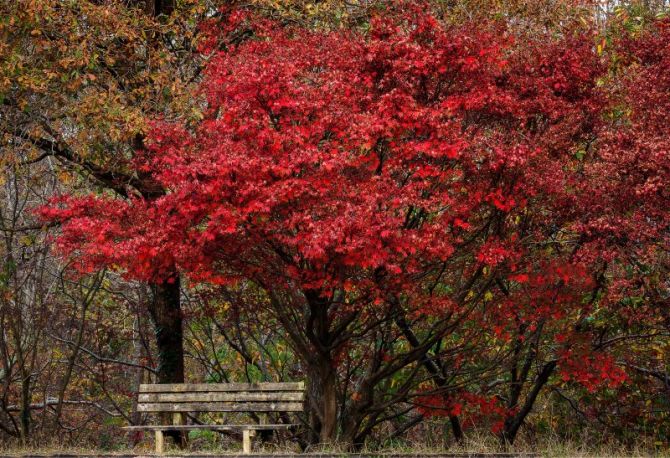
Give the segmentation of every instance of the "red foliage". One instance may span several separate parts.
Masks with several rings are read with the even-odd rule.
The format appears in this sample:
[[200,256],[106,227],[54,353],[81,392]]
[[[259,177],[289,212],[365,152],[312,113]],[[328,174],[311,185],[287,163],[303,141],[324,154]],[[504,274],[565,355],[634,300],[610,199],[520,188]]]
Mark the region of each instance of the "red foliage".
[[602,354],[580,354],[571,350],[566,350],[561,355],[561,365],[560,376],[563,381],[573,381],[583,386],[590,392],[594,392],[604,386],[611,388],[617,388],[627,380],[627,375],[620,367],[616,366],[614,359],[610,355]]
[[669,245],[668,230],[670,223],[669,203],[670,193],[667,183],[670,179],[670,128],[666,117],[670,110],[670,22],[666,19],[657,22],[654,27],[636,39],[628,38],[618,45],[617,53],[626,64],[619,69],[620,75],[611,93],[607,95],[609,105],[605,113],[606,119],[598,133],[599,149],[585,166],[578,188],[578,199],[588,204],[579,213],[574,229],[581,233],[587,249],[583,250],[584,259],[610,261],[635,258],[644,263],[656,257],[653,253],[659,249],[666,250]]
[[459,392],[459,393],[446,397],[442,395],[429,394],[418,397],[416,401],[417,409],[421,414],[427,417],[436,416],[463,416],[465,427],[484,422],[489,424],[492,432],[496,434],[502,430],[504,423],[506,417],[513,413],[508,411],[495,397],[481,395],[468,392]]
[[[633,110],[628,124],[607,125],[600,118],[612,103],[596,89],[596,80],[605,73],[587,38],[581,36],[514,43],[495,24],[448,28],[416,5],[373,20],[369,34],[346,31],[323,33],[254,22],[253,18],[230,15],[230,28],[253,27],[255,37],[214,55],[208,64],[202,89],[208,100],[206,119],[192,129],[162,121],[153,124],[148,150],[138,156],[134,167],[156,179],[169,193],[157,200],[67,197],[42,210],[42,217],[61,222],[63,233],[58,243],[65,252],[77,254],[83,271],[111,265],[140,280],[162,278],[174,264],[193,281],[225,282],[248,278],[268,289],[296,289],[331,296],[336,287],[349,293],[341,308],[383,305],[391,292],[411,296],[417,312],[441,316],[462,306],[462,298],[433,296],[419,279],[451,259],[466,265],[461,271],[511,280],[511,292],[497,296],[496,306],[473,316],[499,336],[510,338],[520,322],[533,330],[541,321],[562,319],[577,309],[584,311],[583,297],[594,289],[593,276],[625,248],[645,256],[650,242],[667,244],[670,134],[666,118],[670,108],[670,37],[666,26],[645,45],[630,45],[638,67],[622,94]],[[620,384],[624,377],[605,356],[585,356],[587,364],[565,356],[562,375],[592,388],[600,380]],[[554,340],[568,347],[574,330],[565,328]],[[580,158],[577,151],[593,146],[597,134],[600,149]],[[439,404],[438,410],[454,413],[461,407]],[[663,49],[661,54],[645,52],[652,45]]]
[[[170,193],[150,203],[136,198],[126,202],[100,197],[62,199],[63,210],[44,210],[43,216],[63,222],[62,248],[80,253],[86,266],[114,265],[139,278],[160,276],[163,264],[174,262],[196,280],[220,278],[222,262],[228,272],[271,282],[299,281],[305,289],[318,289],[345,283],[364,287],[372,274],[393,276],[395,285],[423,271],[429,263],[450,258],[463,243],[466,233],[479,234],[493,214],[522,212],[529,199],[546,190],[543,174],[561,149],[572,144],[590,116],[588,98],[592,64],[585,41],[545,44],[540,55],[518,50],[501,33],[445,27],[416,7],[374,21],[368,37],[351,32],[318,33],[263,25],[256,33],[261,35],[211,59],[202,89],[208,98],[208,116],[193,133],[180,126],[157,121],[150,137],[150,150],[136,160],[136,169],[152,174]],[[523,249],[513,224],[484,237],[476,258],[491,266],[516,261]],[[232,14],[233,26],[243,19]]]

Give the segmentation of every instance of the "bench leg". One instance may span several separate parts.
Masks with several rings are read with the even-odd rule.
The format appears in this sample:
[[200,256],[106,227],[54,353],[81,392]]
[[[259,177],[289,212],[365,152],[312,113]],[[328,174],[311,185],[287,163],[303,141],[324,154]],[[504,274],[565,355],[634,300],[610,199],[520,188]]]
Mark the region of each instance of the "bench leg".
[[251,452],[251,438],[254,434],[254,430],[243,430],[243,453],[246,454],[250,454]]
[[164,436],[163,431],[156,430],[155,433],[155,444],[156,454],[161,455],[163,454],[164,448]]

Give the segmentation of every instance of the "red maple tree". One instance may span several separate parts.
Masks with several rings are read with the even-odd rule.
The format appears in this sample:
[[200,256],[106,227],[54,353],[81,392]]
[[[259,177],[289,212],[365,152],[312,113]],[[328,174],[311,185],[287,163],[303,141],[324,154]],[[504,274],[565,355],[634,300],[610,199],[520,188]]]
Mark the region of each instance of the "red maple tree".
[[[113,265],[134,279],[161,280],[176,265],[191,281],[222,285],[249,280],[264,290],[305,366],[315,393],[312,403],[323,441],[336,437],[338,408],[336,398],[338,367],[354,335],[379,324],[381,316],[396,322],[414,349],[389,354],[389,348],[370,350],[371,367],[360,384],[371,389],[352,399],[347,422],[353,428],[348,437],[353,441],[376,396],[374,385],[409,364],[426,360],[430,348],[448,334],[491,336],[509,346],[511,357],[506,363],[512,375],[504,434],[511,441],[537,396],[557,367],[577,351],[589,353],[583,324],[605,286],[602,276],[615,255],[608,251],[613,237],[639,243],[642,237],[658,239],[667,227],[665,176],[644,173],[636,163],[650,140],[637,137],[639,129],[647,129],[656,145],[645,161],[667,160],[667,135],[650,115],[642,114],[622,133],[605,133],[598,161],[588,158],[603,130],[600,116],[608,102],[596,88],[604,67],[585,35],[512,39],[499,24],[446,26],[419,6],[400,3],[371,21],[369,32],[346,31],[318,32],[282,26],[237,13],[227,16],[228,24],[205,26],[208,35],[244,25],[254,30],[254,38],[215,53],[207,67],[201,91],[207,102],[206,118],[195,127],[157,120],[145,151],[133,163],[138,173],[149,174],[168,191],[159,199],[63,196],[41,211],[45,218],[61,222],[60,248],[76,255],[83,271]],[[630,92],[631,103],[667,103],[644,93]],[[422,323],[430,328],[426,338],[413,340],[415,326]],[[565,377],[582,365],[566,362]],[[592,359],[610,367],[611,360],[599,355]],[[621,181],[603,179],[630,170]],[[534,376],[531,363],[543,362]],[[621,382],[619,374],[603,383]],[[643,222],[645,234],[633,227]],[[438,386],[440,374],[430,372]],[[527,382],[529,394],[520,398]]]

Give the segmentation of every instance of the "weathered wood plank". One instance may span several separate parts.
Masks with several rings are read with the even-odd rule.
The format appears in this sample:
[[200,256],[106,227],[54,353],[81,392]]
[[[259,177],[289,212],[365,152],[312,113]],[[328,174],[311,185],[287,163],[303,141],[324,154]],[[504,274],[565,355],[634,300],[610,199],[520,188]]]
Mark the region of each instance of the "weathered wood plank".
[[233,402],[193,402],[191,403],[138,403],[137,410],[140,412],[276,412],[298,412],[303,411],[303,402],[245,402],[241,403]]
[[300,425],[294,424],[253,424],[251,425],[140,425],[123,427],[122,429],[130,431],[139,431],[143,430],[148,431],[162,431],[175,430],[179,431],[198,430],[227,431],[234,431],[253,430],[257,431],[264,430],[283,430]]
[[288,382],[284,383],[265,382],[248,384],[250,383],[193,384],[140,384],[139,393],[150,393],[171,392],[175,393],[184,392],[212,392],[265,391],[302,391],[305,389],[304,382]]
[[260,392],[223,392],[211,393],[199,392],[177,393],[140,393],[137,400],[141,403],[162,403],[207,402],[248,402],[253,401],[257,402],[286,401],[302,401],[304,398],[304,392],[269,392],[264,391]]

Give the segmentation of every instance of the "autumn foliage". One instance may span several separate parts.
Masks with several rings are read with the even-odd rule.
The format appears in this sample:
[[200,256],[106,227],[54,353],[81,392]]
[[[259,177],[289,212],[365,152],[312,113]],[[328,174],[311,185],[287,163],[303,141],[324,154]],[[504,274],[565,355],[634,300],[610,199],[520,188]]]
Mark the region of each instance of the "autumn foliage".
[[[211,59],[202,88],[209,106],[204,120],[192,131],[179,124],[155,121],[147,152],[136,158],[134,165],[140,173],[150,173],[169,193],[154,202],[132,197],[124,201],[102,197],[64,197],[42,215],[64,222],[60,244],[66,251],[78,251],[85,271],[112,264],[122,267],[129,276],[146,279],[162,276],[162,266],[175,263],[193,279],[225,282],[239,277],[294,284],[305,290],[374,290],[374,297],[383,302],[388,291],[380,292],[380,283],[399,292],[418,282],[410,280],[467,251],[470,258],[469,270],[486,267],[523,284],[530,277],[522,262],[527,252],[522,230],[534,236],[551,224],[564,224],[561,214],[539,215],[538,209],[552,210],[566,199],[564,180],[572,177],[558,165],[572,160],[579,141],[587,141],[597,117],[598,102],[594,94],[598,65],[584,36],[542,46],[541,53],[518,47],[500,30],[473,33],[471,28],[446,28],[432,17],[406,5],[402,10],[372,21],[369,35],[350,32],[317,33],[260,22],[256,38]],[[266,258],[263,268],[250,262]],[[234,15],[232,21],[252,20]],[[520,222],[533,218],[524,229]]]
[[[669,216],[670,142],[670,26],[660,19],[645,33],[624,36],[605,50],[594,48],[594,29],[579,23],[560,33],[518,31],[500,21],[449,23],[418,2],[394,2],[372,13],[366,26],[323,30],[271,20],[248,10],[227,8],[201,24],[199,53],[208,57],[197,95],[204,100],[202,120],[155,117],[143,142],[126,165],[129,176],[140,177],[161,193],[143,193],[129,185],[122,193],[62,193],[37,210],[41,219],[60,226],[55,242],[60,253],[71,257],[80,276],[111,268],[130,280],[157,284],[174,283],[178,272],[194,290],[226,296],[237,314],[258,313],[275,318],[311,387],[309,421],[315,441],[339,440],[360,446],[387,414],[397,418],[413,409],[423,418],[447,416],[458,439],[464,429],[486,426],[504,441],[513,442],[542,393],[572,387],[585,397],[621,393],[640,372],[636,354],[621,354],[621,345],[659,335],[666,323]],[[230,300],[244,288],[253,288],[256,300]],[[410,406],[404,414],[396,409],[398,402]]]

